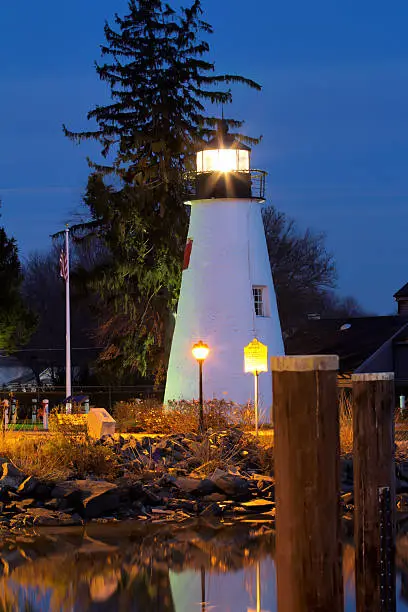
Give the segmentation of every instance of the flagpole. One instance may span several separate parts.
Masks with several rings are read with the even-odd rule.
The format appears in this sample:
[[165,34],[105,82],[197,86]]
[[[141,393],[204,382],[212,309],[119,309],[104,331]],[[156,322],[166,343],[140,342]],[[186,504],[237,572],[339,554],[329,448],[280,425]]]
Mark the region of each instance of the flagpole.
[[[72,394],[71,381],[71,340],[70,336],[71,332],[70,327],[70,271],[69,248],[69,229],[67,225],[65,232],[65,244],[66,266],[66,398],[70,398]],[[66,412],[71,414],[72,406],[71,401],[66,403]]]

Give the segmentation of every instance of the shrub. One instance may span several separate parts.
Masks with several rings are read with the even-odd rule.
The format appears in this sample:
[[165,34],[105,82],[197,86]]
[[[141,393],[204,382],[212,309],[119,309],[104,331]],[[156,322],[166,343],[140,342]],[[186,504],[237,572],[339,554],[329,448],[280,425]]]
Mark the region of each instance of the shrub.
[[56,481],[71,478],[84,478],[91,475],[107,478],[114,478],[117,468],[117,460],[112,450],[106,446],[96,445],[85,436],[75,436],[58,433],[50,436],[18,434],[7,434],[0,441],[0,455],[5,456],[26,474],[35,476],[46,481]]
[[53,408],[49,416],[49,430],[52,432],[56,432],[68,436],[74,436],[87,433],[87,415],[74,410],[71,414],[67,414],[65,406],[60,405]]
[[[118,429],[123,432],[177,433],[198,430],[199,404],[198,400],[183,400],[170,402],[167,408],[155,400],[147,400],[143,401],[136,399],[117,403],[114,408],[114,417],[118,424]],[[245,429],[252,429],[254,425],[254,412],[253,407],[250,403],[242,405],[230,401],[214,399],[204,402],[204,416],[206,427],[216,430],[221,430],[233,425]]]

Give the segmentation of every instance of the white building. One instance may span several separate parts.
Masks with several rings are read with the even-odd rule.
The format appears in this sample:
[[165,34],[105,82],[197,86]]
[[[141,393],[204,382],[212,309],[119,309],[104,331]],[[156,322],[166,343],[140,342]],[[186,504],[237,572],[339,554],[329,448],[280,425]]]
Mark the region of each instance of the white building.
[[[282,355],[284,350],[261,212],[264,193],[264,172],[250,170],[250,149],[228,134],[224,128],[203,150],[197,153],[197,168],[193,195],[190,201],[191,213],[181,290],[167,376],[165,403],[171,400],[198,398],[198,366],[191,352],[193,344],[200,340],[208,344],[210,351],[203,367],[203,389],[204,399],[214,398],[231,400],[242,404],[253,400],[254,388],[253,375],[244,373],[244,347],[255,337],[268,346],[268,355]],[[271,373],[260,374],[259,381],[260,413],[269,420],[272,392]]]

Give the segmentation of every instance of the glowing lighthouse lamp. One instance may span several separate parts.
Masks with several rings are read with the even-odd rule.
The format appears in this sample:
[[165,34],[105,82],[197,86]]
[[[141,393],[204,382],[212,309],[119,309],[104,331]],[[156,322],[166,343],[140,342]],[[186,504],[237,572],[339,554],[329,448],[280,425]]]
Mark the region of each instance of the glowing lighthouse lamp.
[[[215,398],[245,404],[251,399],[253,392],[251,381],[244,373],[243,348],[254,338],[267,345],[270,355],[283,355],[283,344],[260,206],[264,202],[265,172],[250,168],[250,148],[228,133],[225,123],[220,121],[217,135],[196,153],[196,171],[189,175],[189,200],[185,203],[191,206],[190,222],[183,269],[182,282],[169,363],[164,401],[191,400],[197,397],[195,364],[191,357],[191,347],[201,339],[211,347],[211,358],[206,365],[205,399]],[[271,377],[269,372],[260,382],[259,397],[261,407],[269,413],[272,401]]]

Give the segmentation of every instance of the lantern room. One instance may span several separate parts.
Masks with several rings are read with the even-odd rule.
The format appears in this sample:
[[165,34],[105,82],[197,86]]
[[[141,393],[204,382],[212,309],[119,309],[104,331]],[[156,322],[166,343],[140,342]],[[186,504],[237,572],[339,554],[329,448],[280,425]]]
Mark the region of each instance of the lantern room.
[[[197,173],[207,172],[244,172],[248,173],[250,169],[250,148],[233,139],[231,148],[207,148],[196,153]],[[215,139],[208,144],[208,146],[214,145],[222,144],[214,141]]]
[[220,121],[216,136],[196,152],[196,171],[190,174],[189,197],[193,200],[229,198],[263,198],[265,172],[250,170],[250,157],[251,149],[246,145],[242,143],[232,134],[228,134],[228,128],[225,121]]

